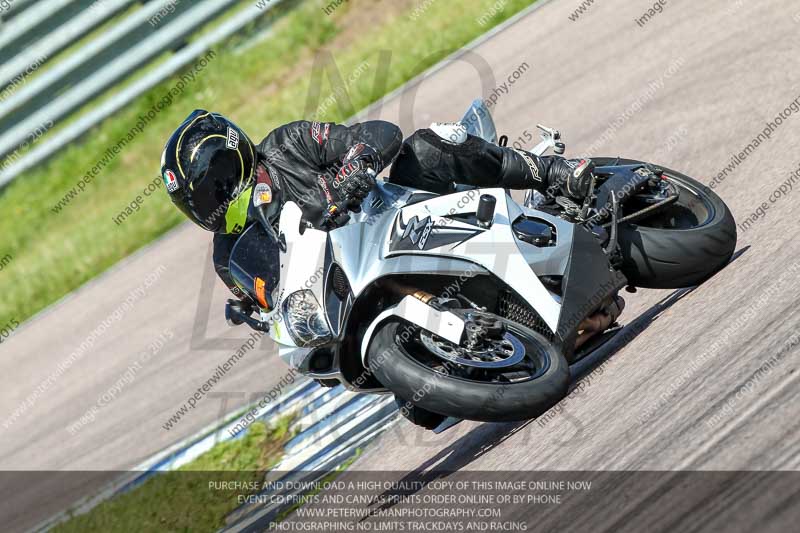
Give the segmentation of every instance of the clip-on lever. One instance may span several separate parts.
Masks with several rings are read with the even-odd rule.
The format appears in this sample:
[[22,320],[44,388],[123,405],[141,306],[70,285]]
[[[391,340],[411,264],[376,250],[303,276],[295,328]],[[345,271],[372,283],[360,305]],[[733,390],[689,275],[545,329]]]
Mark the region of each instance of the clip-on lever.
[[322,224],[326,229],[331,230],[344,226],[350,221],[350,216],[346,213],[348,211],[337,204],[333,203],[328,206]]
[[270,332],[270,326],[268,322],[261,321],[250,316],[252,309],[249,305],[240,300],[229,299],[226,304],[225,309],[225,317],[227,322],[231,327],[240,325],[245,323],[254,330],[266,333]]
[[[330,230],[344,226],[349,222],[351,217],[347,213],[349,209],[346,205],[341,205],[337,203],[330,203],[327,207],[323,221],[323,226]],[[368,167],[365,172],[375,181],[377,178],[377,174],[374,169]],[[357,206],[353,208],[357,211]]]

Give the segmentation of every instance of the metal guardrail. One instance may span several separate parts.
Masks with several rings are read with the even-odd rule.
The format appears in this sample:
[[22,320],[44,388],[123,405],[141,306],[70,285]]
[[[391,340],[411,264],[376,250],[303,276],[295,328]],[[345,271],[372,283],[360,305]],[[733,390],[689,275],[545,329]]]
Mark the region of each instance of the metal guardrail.
[[41,0],[14,0],[13,2],[9,0],[6,8],[0,7],[0,32],[4,31],[3,24],[8,22],[11,19]]
[[[102,93],[107,89],[145,65],[152,59],[174,46],[183,42],[195,29],[226,9],[234,0],[204,0],[181,16],[160,28],[146,40],[139,42],[132,48],[117,56],[114,61],[106,63],[103,68],[59,94],[58,98],[51,101],[22,120],[12,122],[0,135],[0,154],[4,155],[10,153],[24,142],[30,133],[50,122],[54,123],[70,114]],[[93,53],[90,49],[80,53],[85,55]],[[162,0],[159,4],[168,3]]]
[[[0,62],[4,62],[18,53],[32,42],[41,38],[49,33],[45,29],[46,25],[52,27],[60,26],[59,21],[64,21],[74,14],[74,10],[82,7],[74,0],[50,0],[46,2],[41,2],[34,8],[26,10],[13,18],[13,23],[4,24],[2,33],[0,33]],[[10,6],[14,8],[15,2],[10,0]]]
[[[215,29],[188,45],[185,41],[201,26],[227,12],[237,0],[204,0],[192,2],[176,2],[172,0],[151,0],[77,50],[20,86],[0,102],[0,157],[8,156],[0,174],[0,188],[60,150],[142,94],[163,81],[205,53],[217,43],[229,37],[278,4],[281,0],[274,0],[261,7],[255,2],[223,22]],[[85,1],[47,0],[49,15],[41,14],[44,10],[36,7],[26,9],[11,19],[14,24],[0,26],[4,28],[20,24],[20,28],[39,27],[42,21],[59,14],[51,6],[66,10],[82,4],[85,9],[79,15],[55,28],[18,57],[0,66],[0,80],[27,68],[26,63],[39,60],[44,53],[56,53],[71,42],[90,26],[99,24],[132,3],[126,0],[96,0],[108,5],[88,8]],[[173,55],[61,130],[49,134],[22,156],[17,151],[47,125],[47,129],[71,116],[84,105],[128,78],[169,49],[178,49]],[[68,31],[73,36],[71,41],[55,34]],[[157,24],[151,24],[154,15],[167,12],[166,16],[158,18]],[[21,29],[12,34],[24,40],[25,32]],[[0,40],[11,38],[4,31]]]
[[[42,58],[50,58],[125,8],[133,4],[135,0],[107,0],[94,9],[89,9],[80,13],[74,18],[58,27],[58,31],[50,33],[46,39],[42,39],[8,59],[0,57],[4,62],[0,68],[0,83],[8,83],[16,76],[24,73],[27,68],[36,61]],[[24,20],[15,20],[14,24],[10,26],[9,31],[0,33],[0,47],[4,46],[13,40],[22,28]],[[23,16],[19,19],[27,19],[38,18],[49,11],[42,9],[30,10],[30,16]],[[72,57],[80,58],[80,53]],[[5,114],[0,110],[0,116]]]

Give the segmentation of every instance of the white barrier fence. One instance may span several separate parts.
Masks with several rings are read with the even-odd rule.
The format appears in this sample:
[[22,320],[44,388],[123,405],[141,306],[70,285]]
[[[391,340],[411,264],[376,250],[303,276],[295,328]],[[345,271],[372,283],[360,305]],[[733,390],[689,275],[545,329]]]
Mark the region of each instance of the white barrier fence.
[[[281,2],[273,0],[264,7],[254,2],[223,21],[214,29],[188,44],[187,39],[202,26],[226,13],[239,3],[235,0],[152,0],[140,6],[133,0],[56,0],[32,2],[30,6],[16,14],[12,11],[0,13],[0,17],[15,15],[0,26],[0,50],[20,49],[13,57],[0,57],[0,156],[6,158],[0,176],[0,188],[60,150],[138,97],[207,52],[214,45],[231,36]],[[174,49],[173,55],[63,128],[44,137],[29,151],[19,155],[18,150],[32,138],[38,138],[44,124],[49,129],[70,118],[85,105],[129,78],[165,52]],[[111,24],[61,57],[57,55],[74,44],[95,28],[107,22]],[[127,9],[129,13],[125,17],[112,18]],[[20,9],[9,0],[10,9]]]

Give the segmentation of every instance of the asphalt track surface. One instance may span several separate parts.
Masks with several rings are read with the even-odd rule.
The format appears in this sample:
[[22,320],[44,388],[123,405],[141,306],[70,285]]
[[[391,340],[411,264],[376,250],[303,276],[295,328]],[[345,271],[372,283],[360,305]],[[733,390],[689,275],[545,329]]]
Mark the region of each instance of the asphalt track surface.
[[[436,437],[402,423],[370,447],[352,469],[411,472],[436,468],[451,470],[798,470],[800,429],[797,342],[799,270],[796,188],[773,204],[768,198],[800,165],[800,115],[787,120],[716,188],[741,223],[765,201],[770,207],[739,239],[737,258],[715,277],[692,291],[642,291],[630,297],[622,321],[631,326],[628,342],[615,346],[610,357],[545,422],[519,425],[464,423]],[[576,23],[568,19],[580,2],[563,0],[547,2],[368,115],[400,123],[406,134],[433,121],[457,120],[475,95],[488,96],[525,62],[531,66],[492,107],[498,129],[513,141],[540,122],[561,129],[570,156],[616,155],[650,160],[709,182],[800,94],[797,48],[800,43],[800,8],[788,0],[767,3],[675,0],[642,28],[635,22],[653,3],[610,0],[595,3]],[[205,397],[169,432],[161,426],[246,339],[246,331],[228,329],[221,315],[225,289],[210,277],[209,236],[187,223],[27,323],[0,348],[0,470],[124,470],[207,425],[280,380],[286,370],[266,340],[215,385],[215,393],[236,393],[225,406],[220,398]],[[120,317],[8,427],[2,425],[48,376],[162,264],[160,278]],[[147,350],[164,331],[173,337],[96,417],[74,434],[68,430]],[[42,505],[57,511],[61,497]],[[4,499],[20,491],[1,487]],[[771,357],[776,362],[765,371],[757,372]],[[616,122],[613,135],[603,135]]]

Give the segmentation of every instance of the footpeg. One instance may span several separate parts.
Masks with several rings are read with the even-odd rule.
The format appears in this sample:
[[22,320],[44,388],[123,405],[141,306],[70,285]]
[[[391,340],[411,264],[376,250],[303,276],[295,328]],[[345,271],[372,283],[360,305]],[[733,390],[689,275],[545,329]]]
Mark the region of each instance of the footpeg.
[[573,218],[577,218],[581,213],[582,207],[570,199],[566,197],[562,196],[558,196],[555,200],[557,205],[561,206],[565,211],[567,215]]

